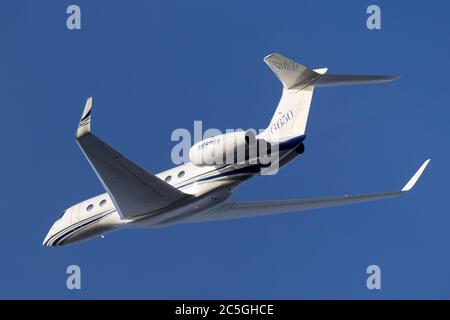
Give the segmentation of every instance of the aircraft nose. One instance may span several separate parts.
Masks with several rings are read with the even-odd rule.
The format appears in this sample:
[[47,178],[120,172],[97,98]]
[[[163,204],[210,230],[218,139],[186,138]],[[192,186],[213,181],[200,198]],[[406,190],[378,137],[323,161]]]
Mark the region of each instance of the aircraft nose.
[[50,237],[51,239],[52,234],[51,230],[50,230],[45,237],[42,244],[44,245],[42,246],[46,246],[50,247],[52,246],[50,242],[49,241]]

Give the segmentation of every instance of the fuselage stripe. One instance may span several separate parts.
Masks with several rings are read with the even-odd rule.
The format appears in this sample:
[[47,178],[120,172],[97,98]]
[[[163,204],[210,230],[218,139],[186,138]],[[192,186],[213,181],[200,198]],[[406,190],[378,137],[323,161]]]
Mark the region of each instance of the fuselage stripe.
[[82,228],[88,227],[88,226],[101,220],[107,216],[111,214],[112,213],[108,213],[95,219],[87,222],[84,224],[78,226],[70,230],[66,233],[61,236],[54,241],[54,244],[57,245],[61,243],[66,239],[75,233]]
[[98,217],[101,218],[113,213],[117,211],[115,209],[111,209],[111,210],[103,212],[100,213],[94,216],[90,217],[71,225],[61,230],[55,234],[50,237],[46,242],[45,245],[52,243],[50,242],[55,242],[54,239],[59,239],[61,234],[63,233],[67,235],[66,231],[70,228],[69,233],[75,228],[76,228],[82,224],[86,224],[92,221],[97,219]]

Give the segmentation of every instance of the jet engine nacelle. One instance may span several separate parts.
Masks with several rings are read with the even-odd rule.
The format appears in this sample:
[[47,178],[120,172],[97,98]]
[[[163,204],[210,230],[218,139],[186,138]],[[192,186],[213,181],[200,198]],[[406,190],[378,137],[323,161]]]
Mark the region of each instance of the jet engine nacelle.
[[249,157],[249,147],[255,144],[256,139],[254,133],[250,131],[238,131],[223,134],[208,138],[194,144],[189,151],[189,158],[192,163],[198,166],[232,164],[244,163]]

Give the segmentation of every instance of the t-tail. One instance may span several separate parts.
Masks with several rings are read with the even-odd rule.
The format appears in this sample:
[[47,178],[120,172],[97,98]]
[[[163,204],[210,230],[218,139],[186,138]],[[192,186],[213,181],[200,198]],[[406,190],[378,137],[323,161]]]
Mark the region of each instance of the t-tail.
[[283,142],[305,134],[306,126],[312,98],[315,87],[339,86],[343,85],[364,84],[388,82],[396,79],[396,76],[386,75],[350,75],[328,74],[326,68],[312,70],[279,54],[275,53],[265,57],[264,60],[279,79],[283,85],[283,90],[282,95],[275,112],[268,127],[258,137],[270,142]]

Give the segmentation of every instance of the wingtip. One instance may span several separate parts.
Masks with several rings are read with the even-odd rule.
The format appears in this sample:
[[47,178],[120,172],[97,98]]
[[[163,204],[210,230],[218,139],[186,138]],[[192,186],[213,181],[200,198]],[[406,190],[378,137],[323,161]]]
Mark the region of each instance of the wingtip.
[[85,116],[92,108],[92,99],[93,99],[92,97],[88,97],[85,104],[83,112],[83,116]]
[[429,163],[431,159],[427,159],[420,167],[407,183],[405,185],[402,189],[401,191],[404,192],[410,191],[414,186],[419,179]]
[[397,80],[402,77],[400,76],[402,75],[391,75],[387,76],[387,81],[389,82]]
[[91,132],[90,123],[91,119],[92,99],[92,97],[89,97],[86,101],[80,121],[77,129],[76,138],[78,139],[82,137]]

